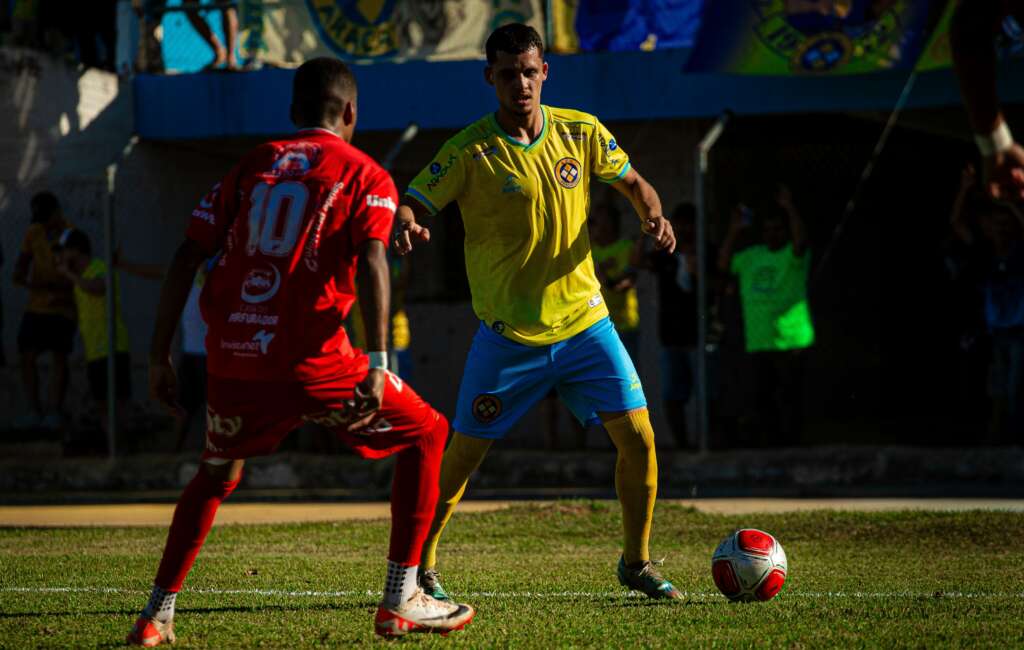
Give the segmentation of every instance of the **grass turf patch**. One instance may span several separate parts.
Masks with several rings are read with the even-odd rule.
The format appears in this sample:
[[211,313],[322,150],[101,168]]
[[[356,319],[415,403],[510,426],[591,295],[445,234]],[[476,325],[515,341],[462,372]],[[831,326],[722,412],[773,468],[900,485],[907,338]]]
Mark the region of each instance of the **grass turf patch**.
[[[667,647],[764,645],[802,647],[1024,647],[1024,517],[1011,513],[984,512],[804,513],[732,516],[710,515],[674,505],[657,507],[651,553],[667,558],[662,572],[691,597],[685,602],[655,602],[626,592],[614,579],[621,539],[619,509],[615,503],[573,501],[517,507],[492,513],[455,515],[441,544],[439,565],[446,590],[478,607],[477,619],[465,630],[444,638],[419,636],[407,642],[425,646],[514,647]],[[341,647],[375,642],[371,622],[383,581],[388,525],[386,521],[265,526],[215,526],[178,600],[176,647]],[[0,529],[0,647],[107,647],[120,644],[146,598],[167,531],[154,528],[36,529]],[[775,534],[788,553],[791,574],[781,594],[770,603],[732,604],[717,594],[710,576],[710,554],[720,540],[738,527],[757,527]]]

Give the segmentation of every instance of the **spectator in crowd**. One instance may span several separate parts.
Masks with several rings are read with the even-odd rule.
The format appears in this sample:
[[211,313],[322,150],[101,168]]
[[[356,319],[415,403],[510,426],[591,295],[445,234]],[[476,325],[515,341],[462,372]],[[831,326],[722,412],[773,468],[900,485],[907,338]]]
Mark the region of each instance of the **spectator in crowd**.
[[[239,23],[237,7],[233,4],[220,8],[221,25],[226,44],[222,42],[201,13],[201,0],[181,0],[185,15],[194,29],[213,52],[213,60],[207,65],[206,70],[224,69],[236,70],[240,68],[236,50]],[[144,14],[144,29],[141,37],[142,43],[138,65],[139,69],[154,73],[163,71],[163,63],[157,31],[166,12],[166,0],[153,0],[145,5]]]
[[739,236],[750,226],[752,213],[741,205],[735,209],[719,257],[719,270],[737,275],[744,324],[746,349],[752,359],[759,422],[764,444],[799,444],[801,440],[803,413],[802,393],[806,349],[813,344],[815,335],[807,300],[807,283],[810,267],[810,259],[804,225],[787,187],[779,186],[775,199],[777,209],[766,215],[761,224],[762,242],[734,254]]
[[[87,367],[88,386],[103,432],[107,431],[108,370],[107,359],[109,354],[106,277],[109,271],[106,262],[92,255],[91,243],[86,233],[76,229],[67,229],[60,237],[55,247],[59,270],[72,284]],[[116,401],[122,406],[117,412],[124,413],[124,407],[131,398],[131,370],[128,333],[122,317],[118,277],[114,274],[115,348],[114,352]]]
[[207,380],[207,357],[205,340],[207,333],[207,326],[200,309],[200,298],[207,276],[213,269],[220,256],[209,260],[198,269],[181,317],[181,354],[178,368],[179,390],[179,403],[183,410],[177,419],[175,452],[184,449],[190,432],[198,416],[202,427],[205,427],[205,411]]
[[672,226],[677,238],[677,248],[672,254],[663,250],[636,249],[634,265],[650,271],[656,276],[658,296],[658,328],[661,347],[660,361],[661,371],[662,400],[678,448],[695,448],[696,442],[687,427],[686,406],[693,392],[695,382],[694,371],[694,357],[698,334],[697,291],[697,277],[700,271],[697,259],[696,242],[696,207],[691,203],[682,203],[675,208],[671,218]]
[[405,301],[411,275],[411,257],[394,255],[389,258],[389,263],[391,274],[391,316],[390,331],[391,341],[390,352],[392,370],[407,382],[412,381],[413,361],[410,349],[411,339],[411,334],[408,316],[405,310]]
[[620,229],[620,214],[612,201],[606,201],[592,207],[589,221],[592,244],[592,252],[596,273],[601,286],[602,295],[608,308],[611,319],[625,348],[637,366],[639,358],[639,309],[636,286],[636,272],[631,263],[635,244],[632,240],[621,236]]
[[[68,385],[68,356],[71,352],[76,326],[76,313],[72,285],[57,269],[52,248],[64,230],[72,226],[65,218],[55,195],[49,192],[40,192],[31,199],[31,224],[27,231],[15,264],[13,279],[15,284],[27,288],[29,292],[28,303],[19,329],[18,340],[22,379],[30,411],[28,415],[15,423],[18,428],[29,429],[43,427],[55,431],[63,426],[63,407]],[[38,364],[41,354],[52,352],[52,367],[50,375],[49,409],[45,411],[40,397]]]
[[[992,402],[991,432],[995,442],[1007,444],[1019,444],[1024,433],[1024,243],[1022,237],[1024,218],[1016,209],[1006,205],[986,202],[977,209],[978,223],[972,223],[963,199],[955,203],[951,219],[952,232],[963,246],[964,272],[980,293],[982,309],[991,344],[991,356],[989,372],[989,392]],[[961,185],[974,186],[973,174],[967,171]]]

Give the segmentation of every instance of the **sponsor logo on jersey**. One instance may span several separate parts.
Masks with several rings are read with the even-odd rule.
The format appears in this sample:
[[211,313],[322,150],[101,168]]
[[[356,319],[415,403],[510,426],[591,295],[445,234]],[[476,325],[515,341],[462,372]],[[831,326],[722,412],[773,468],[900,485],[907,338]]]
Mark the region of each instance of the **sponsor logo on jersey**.
[[610,140],[609,139],[608,145],[607,147],[609,151],[613,151],[617,149],[619,147],[618,146],[614,138]]
[[393,213],[398,209],[394,201],[388,196],[383,197],[371,194],[366,196],[366,203],[368,207],[380,207],[388,209]]
[[430,165],[430,171],[433,175],[426,185],[427,191],[432,191],[444,178],[454,164],[456,160],[455,154],[450,154],[443,166],[436,161]]
[[475,419],[483,424],[489,424],[496,420],[501,414],[502,410],[502,402],[498,396],[491,394],[480,394],[474,400],[472,404],[472,412]]
[[396,11],[397,0],[363,0],[356,2],[349,0],[306,0],[312,21],[316,26],[324,43],[345,59],[394,56],[399,51],[400,31],[403,26],[399,22],[400,17]]
[[279,323],[279,316],[275,314],[271,314],[253,313],[240,311],[229,314],[228,323],[237,324],[268,326],[277,326]]
[[241,299],[251,304],[257,304],[265,302],[273,298],[281,287],[281,274],[275,265],[271,264],[269,266],[254,268],[249,271],[243,283],[241,291]]
[[586,139],[586,135],[582,133],[576,132],[567,132],[561,134],[562,138],[571,141],[583,141]]
[[523,193],[523,188],[516,176],[513,174],[509,174],[506,178],[502,190],[503,193]]
[[[303,415],[303,421],[313,423],[331,429],[347,429],[348,425],[357,419],[357,415],[355,411],[355,404],[352,399],[345,402],[348,410],[332,410]],[[362,429],[351,432],[356,435],[365,436],[392,431],[395,427],[383,417],[372,422]]]
[[267,354],[269,346],[275,335],[273,332],[268,332],[262,329],[253,335],[252,339],[258,343],[261,354]]
[[213,209],[222,183],[218,182],[213,187],[200,201],[197,207],[193,210],[191,214],[193,218],[201,220],[212,225],[216,224]]
[[499,151],[496,146],[491,146],[489,147],[478,151],[473,154],[473,159],[478,161],[483,159],[488,156],[495,154]]
[[591,297],[588,301],[588,305],[592,308],[597,306],[601,304],[603,300],[602,295],[599,293]]
[[278,151],[270,172],[271,175],[282,177],[292,177],[304,175],[316,164],[320,157],[322,149],[320,145],[309,142],[297,142],[284,145]]
[[308,270],[315,272],[318,270],[318,260],[317,256],[321,236],[322,226],[328,212],[333,205],[340,191],[344,187],[344,183],[339,181],[333,187],[318,210],[303,252],[303,260]]
[[582,176],[580,163],[575,158],[567,157],[558,161],[555,165],[554,169],[556,181],[565,188],[571,189],[577,186]]

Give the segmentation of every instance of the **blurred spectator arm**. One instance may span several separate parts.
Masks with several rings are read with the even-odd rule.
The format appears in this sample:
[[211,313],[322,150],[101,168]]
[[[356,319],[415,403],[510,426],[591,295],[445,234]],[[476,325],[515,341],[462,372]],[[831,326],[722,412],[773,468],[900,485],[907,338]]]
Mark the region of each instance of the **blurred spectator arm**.
[[974,239],[973,232],[965,207],[968,198],[975,182],[975,172],[973,166],[968,163],[962,171],[960,184],[951,209],[950,220],[951,229],[956,238],[964,244],[971,245]]
[[776,201],[779,207],[787,214],[792,242],[793,252],[796,257],[801,257],[807,252],[807,242],[806,229],[803,221],[794,203],[790,189],[785,184],[780,184],[777,191],[776,197]]
[[724,274],[731,274],[731,264],[733,255],[735,251],[736,242],[742,232],[748,225],[744,220],[740,204],[733,209],[727,233],[718,256],[718,269]]
[[169,364],[171,344],[183,310],[194,281],[196,271],[207,260],[207,255],[199,243],[191,239],[186,239],[176,251],[163,284],[156,316],[150,351],[150,365]]
[[124,257],[120,246],[118,246],[114,254],[113,264],[116,269],[124,271],[130,274],[149,279],[163,279],[167,269],[162,265],[140,263],[128,260]]

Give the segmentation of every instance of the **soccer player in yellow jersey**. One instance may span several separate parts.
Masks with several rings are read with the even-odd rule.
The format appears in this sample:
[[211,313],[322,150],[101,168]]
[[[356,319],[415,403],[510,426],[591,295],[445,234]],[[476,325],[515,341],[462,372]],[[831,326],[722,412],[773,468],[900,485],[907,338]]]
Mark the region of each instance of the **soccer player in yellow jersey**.
[[680,592],[653,568],[647,548],[658,481],[654,437],[640,380],[608,316],[595,272],[587,227],[591,176],[616,188],[630,200],[648,233],[663,249],[674,250],[675,239],[655,190],[633,168],[611,133],[593,115],[540,104],[541,89],[548,72],[542,40],[533,28],[519,23],[497,28],[487,40],[485,78],[495,88],[499,109],[465,128],[445,144],[435,158],[412,182],[398,213],[397,253],[408,253],[415,242],[429,242],[429,231],[418,222],[456,200],[464,220],[466,265],[475,311],[481,322],[464,369],[452,439],[444,455],[440,481],[440,497],[421,563],[420,585],[436,598],[446,598],[435,569],[437,542],[471,475],[494,440],[502,438],[525,412],[554,388],[580,421],[601,420],[618,449],[615,484],[623,509],[625,543],[618,567],[619,582],[655,598],[683,598]]

